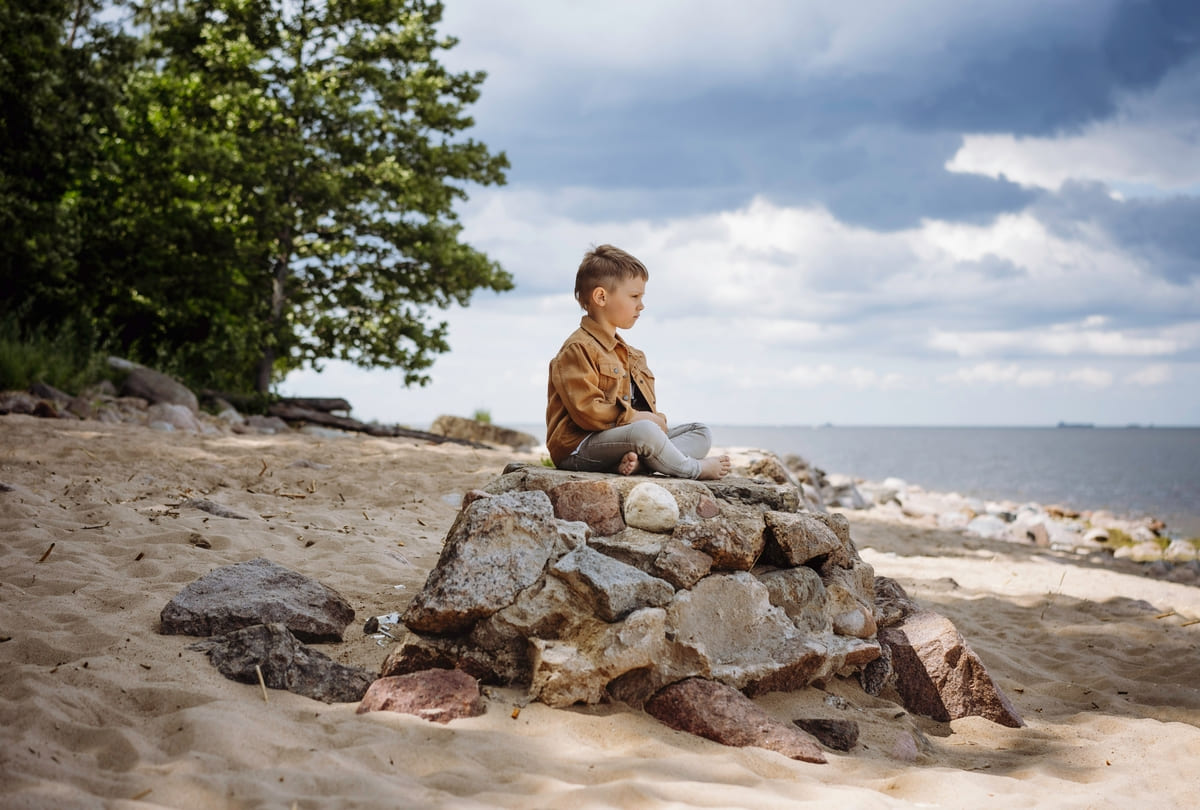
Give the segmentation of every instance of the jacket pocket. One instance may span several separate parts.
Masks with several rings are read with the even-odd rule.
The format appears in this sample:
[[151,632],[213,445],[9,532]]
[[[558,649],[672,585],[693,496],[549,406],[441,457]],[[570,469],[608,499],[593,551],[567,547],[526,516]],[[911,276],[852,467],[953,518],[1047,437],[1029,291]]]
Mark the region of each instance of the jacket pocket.
[[622,383],[626,378],[622,372],[618,371],[614,374],[606,373],[602,371],[599,375],[598,386],[604,393],[605,401],[609,403],[618,403],[621,398],[621,391]]

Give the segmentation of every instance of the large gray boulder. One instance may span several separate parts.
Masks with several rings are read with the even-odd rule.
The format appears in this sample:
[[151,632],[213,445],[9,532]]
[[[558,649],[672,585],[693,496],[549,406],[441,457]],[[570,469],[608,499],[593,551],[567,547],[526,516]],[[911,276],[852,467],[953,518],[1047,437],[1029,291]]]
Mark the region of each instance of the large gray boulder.
[[447,634],[469,629],[475,622],[492,614],[511,603],[522,590],[534,584],[540,576],[560,536],[559,522],[555,519],[550,500],[542,491],[512,493],[475,500],[463,511],[450,529],[440,558],[421,591],[404,612],[403,622],[416,632]]
[[670,583],[645,573],[616,559],[584,546],[567,553],[551,566],[550,573],[566,582],[596,608],[596,614],[605,621],[610,623],[619,621],[634,611],[646,607],[663,607],[673,599],[675,590]]
[[120,385],[120,395],[142,398],[152,404],[165,403],[185,406],[193,413],[197,413],[199,409],[198,399],[194,393],[179,381],[163,373],[120,358],[109,358],[109,364],[116,369],[129,372]]
[[346,627],[354,620],[354,610],[342,596],[325,585],[264,558],[256,559],[216,569],[186,586],[164,607],[160,615],[162,633],[204,636],[220,635],[254,625],[281,623],[299,639],[309,642],[341,641]]

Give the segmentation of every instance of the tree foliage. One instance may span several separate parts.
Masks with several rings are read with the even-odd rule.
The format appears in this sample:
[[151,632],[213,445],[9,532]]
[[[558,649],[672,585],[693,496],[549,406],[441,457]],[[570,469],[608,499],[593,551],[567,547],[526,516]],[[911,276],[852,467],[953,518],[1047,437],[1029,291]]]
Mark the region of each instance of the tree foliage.
[[133,41],[101,26],[89,25],[97,6],[90,0],[0,0],[0,234],[0,283],[4,313],[12,313],[31,326],[73,318],[87,308],[80,303],[88,291],[81,288],[77,264],[78,253],[88,231],[78,187],[92,172],[101,171],[103,138],[115,123],[120,75],[133,61]]
[[[402,367],[407,384],[424,383],[435,355],[449,349],[446,324],[430,322],[429,309],[468,304],[475,289],[511,289],[511,278],[495,262],[463,242],[454,208],[470,184],[503,184],[507,159],[461,133],[474,125],[464,110],[478,98],[483,73],[450,73],[436,57],[455,42],[436,33],[442,6],[421,0],[134,0],[125,28],[138,33],[138,52],[122,75],[109,71],[112,121],[87,130],[97,144],[49,194],[49,210],[71,201],[83,233],[47,287],[72,297],[118,346],[198,383],[240,391],[263,390],[289,370],[337,357],[368,367]],[[60,24],[39,40],[71,55],[80,47],[66,38],[67,0],[51,0]],[[22,293],[34,296],[32,260],[12,260],[24,269]],[[67,117],[48,126],[69,133]]]

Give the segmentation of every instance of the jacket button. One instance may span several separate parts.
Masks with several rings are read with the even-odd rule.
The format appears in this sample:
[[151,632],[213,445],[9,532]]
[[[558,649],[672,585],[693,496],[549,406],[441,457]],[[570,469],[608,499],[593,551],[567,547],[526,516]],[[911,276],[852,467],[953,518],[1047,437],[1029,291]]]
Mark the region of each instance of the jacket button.
[[627,401],[630,399],[629,395],[626,395],[622,398]]

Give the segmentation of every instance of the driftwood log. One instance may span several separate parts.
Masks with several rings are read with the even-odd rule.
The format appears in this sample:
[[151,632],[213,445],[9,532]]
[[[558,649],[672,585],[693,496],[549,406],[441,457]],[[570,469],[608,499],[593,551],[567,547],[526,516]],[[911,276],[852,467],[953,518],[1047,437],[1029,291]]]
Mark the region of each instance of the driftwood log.
[[[347,399],[339,397],[284,397],[277,400],[279,402],[328,413],[339,411],[350,412],[353,408]],[[255,410],[262,407],[265,395],[252,395],[238,394],[210,389],[202,389],[199,393],[201,399],[210,402],[220,400],[229,403],[242,410]]]
[[337,411],[342,411],[348,413],[352,410],[350,403],[345,398],[317,398],[295,397],[283,397],[280,402],[329,413]]
[[489,448],[486,444],[469,440],[452,438],[428,432],[401,427],[365,423],[352,418],[339,416],[319,410],[304,407],[284,401],[273,404],[268,409],[269,414],[280,418],[288,422],[303,422],[353,431],[363,432],[373,436],[414,438],[437,443],[454,443],[479,448]]

